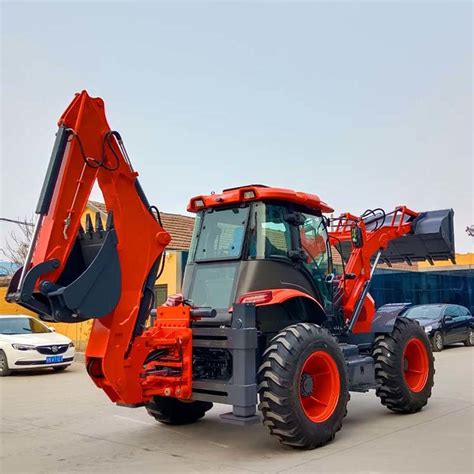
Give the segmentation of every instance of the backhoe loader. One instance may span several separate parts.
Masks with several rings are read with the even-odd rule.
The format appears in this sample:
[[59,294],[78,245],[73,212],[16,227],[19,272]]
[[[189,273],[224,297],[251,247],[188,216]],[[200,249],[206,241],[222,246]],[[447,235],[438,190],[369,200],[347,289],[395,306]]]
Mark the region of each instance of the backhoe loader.
[[[93,382],[118,406],[143,407],[162,424],[185,424],[200,420],[215,402],[232,406],[222,417],[227,422],[246,425],[260,420],[282,444],[309,450],[331,441],[342,425],[350,393],[373,390],[387,408],[398,413],[416,413],[426,405],[433,387],[434,361],[427,335],[417,323],[402,316],[407,303],[395,303],[376,308],[369,291],[376,264],[454,259],[453,209],[416,212],[403,205],[390,212],[372,208],[359,216],[347,213],[331,219],[332,208],[315,194],[251,184],[191,198],[187,210],[197,216],[181,294],[170,296],[165,304],[155,308],[153,288],[164,264],[163,253],[171,237],[161,224],[159,210],[148,202],[127,154],[121,135],[110,129],[105,116],[103,100],[79,92],[59,120],[57,135],[36,211],[38,218],[26,261],[12,279],[6,299],[37,313],[43,321],[74,323],[94,319],[86,354],[86,369]],[[106,222],[88,215],[84,229],[80,221],[95,181],[102,190],[108,214]]]

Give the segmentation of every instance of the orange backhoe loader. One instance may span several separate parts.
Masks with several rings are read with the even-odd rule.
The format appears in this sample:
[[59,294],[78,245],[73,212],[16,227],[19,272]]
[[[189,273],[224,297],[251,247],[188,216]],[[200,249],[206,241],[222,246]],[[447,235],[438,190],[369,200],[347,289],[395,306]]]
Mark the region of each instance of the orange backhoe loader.
[[[116,404],[131,407],[143,406],[160,422],[171,424],[191,423],[201,418],[214,402],[232,405],[232,410],[221,417],[228,422],[243,424],[258,422],[257,399],[265,427],[284,444],[309,450],[332,440],[342,424],[350,391],[363,392],[374,389],[384,405],[399,413],[415,413],[427,404],[433,385],[433,358],[426,332],[415,322],[402,316],[407,304],[388,304],[377,309],[368,291],[376,264],[454,258],[453,210],[414,212],[403,205],[388,213],[381,209],[368,210],[359,217],[348,213],[329,219],[332,208],[316,195],[259,185],[247,185],[192,198],[187,209],[197,216],[181,294],[169,298],[165,305],[155,308],[153,286],[164,265],[163,252],[171,238],[161,224],[159,211],[147,201],[119,134],[108,127],[102,99],[89,97],[85,91],[78,94],[61,117],[52,155],[36,211],[38,218],[25,265],[13,276],[6,299],[38,313],[42,320],[73,323],[94,319],[86,354],[86,368],[93,381]],[[95,180],[102,190],[108,212],[107,222],[88,216],[85,228],[79,223]],[[340,266],[333,263],[334,254],[340,253]]]

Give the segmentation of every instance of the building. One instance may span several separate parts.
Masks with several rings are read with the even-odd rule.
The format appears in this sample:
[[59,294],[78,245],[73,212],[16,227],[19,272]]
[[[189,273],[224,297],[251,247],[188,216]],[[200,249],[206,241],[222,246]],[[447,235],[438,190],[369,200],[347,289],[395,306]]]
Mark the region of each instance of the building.
[[446,261],[434,262],[433,266],[426,262],[419,262],[415,271],[407,272],[400,268],[394,269],[378,268],[374,276],[370,291],[378,307],[384,304],[394,302],[407,302],[415,304],[448,303],[464,305],[474,314],[474,253],[468,253],[455,255],[456,264]]

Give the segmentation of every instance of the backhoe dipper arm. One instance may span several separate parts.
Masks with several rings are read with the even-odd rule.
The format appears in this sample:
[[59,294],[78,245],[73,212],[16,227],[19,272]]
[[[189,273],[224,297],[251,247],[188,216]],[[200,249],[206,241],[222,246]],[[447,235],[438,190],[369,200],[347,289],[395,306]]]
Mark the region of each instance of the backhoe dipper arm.
[[[88,371],[96,384],[105,390],[113,401],[133,404],[142,402],[142,390],[140,382],[140,370],[149,351],[141,335],[153,301],[153,287],[163,251],[171,237],[161,226],[158,212],[149,205],[137,179],[138,174],[132,168],[119,134],[110,130],[105,116],[103,99],[90,97],[84,90],[76,96],[59,120],[59,127],[52,155],[36,211],[38,219],[26,262],[13,278],[6,298],[40,314],[41,319],[49,321],[74,322],[95,319],[86,353]],[[81,218],[96,178],[102,191],[108,212],[107,222],[103,223],[99,214],[95,218],[95,228],[89,215],[84,230],[81,225]]]

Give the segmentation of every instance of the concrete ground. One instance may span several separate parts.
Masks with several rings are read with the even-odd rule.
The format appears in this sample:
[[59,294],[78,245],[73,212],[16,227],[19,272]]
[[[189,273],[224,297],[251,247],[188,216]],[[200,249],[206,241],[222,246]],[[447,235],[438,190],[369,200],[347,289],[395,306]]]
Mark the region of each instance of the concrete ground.
[[433,396],[427,408],[415,415],[397,415],[383,408],[374,394],[353,394],[343,428],[330,445],[311,451],[298,451],[282,446],[269,436],[265,428],[260,424],[249,427],[240,427],[222,423],[218,415],[228,410],[225,406],[217,406],[198,424],[176,427],[161,425],[148,416],[143,408],[133,410],[114,406],[89,380],[82,364],[75,364],[65,373],[31,372],[0,379],[1,417],[0,471],[4,473],[71,472],[132,472],[285,472],[444,472],[474,472],[473,419],[473,367],[474,349],[458,346],[436,355],[436,376]]

